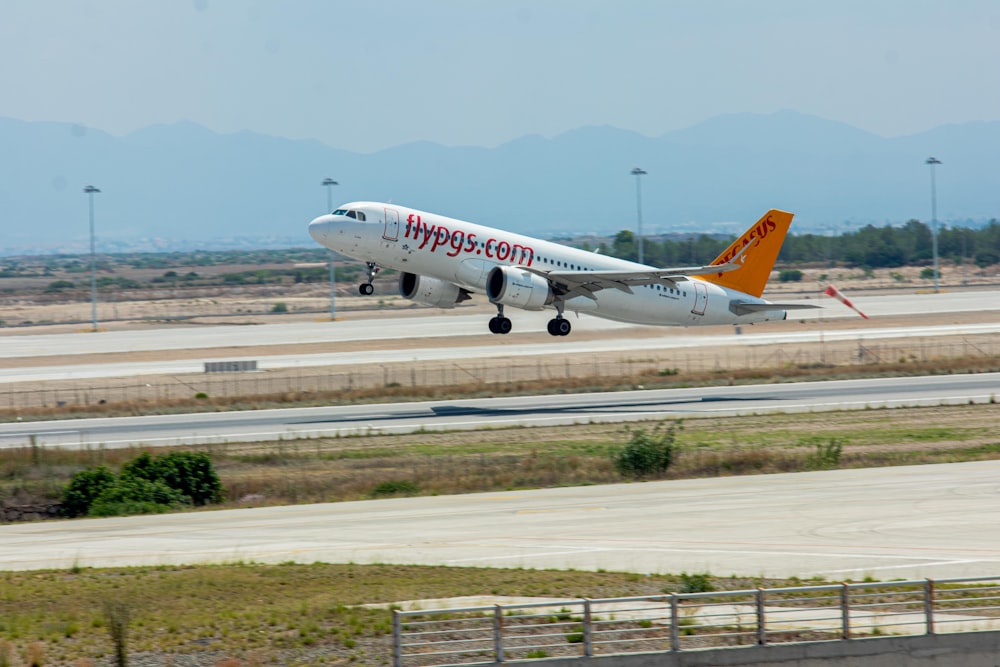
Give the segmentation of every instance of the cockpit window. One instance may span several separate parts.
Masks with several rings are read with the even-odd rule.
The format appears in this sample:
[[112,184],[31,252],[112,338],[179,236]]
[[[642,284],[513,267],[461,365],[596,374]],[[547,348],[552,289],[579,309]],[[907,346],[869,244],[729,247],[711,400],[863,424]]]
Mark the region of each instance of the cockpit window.
[[356,210],[342,209],[338,209],[333,212],[333,215],[341,215],[355,219],[361,221],[366,221],[366,216],[364,212]]

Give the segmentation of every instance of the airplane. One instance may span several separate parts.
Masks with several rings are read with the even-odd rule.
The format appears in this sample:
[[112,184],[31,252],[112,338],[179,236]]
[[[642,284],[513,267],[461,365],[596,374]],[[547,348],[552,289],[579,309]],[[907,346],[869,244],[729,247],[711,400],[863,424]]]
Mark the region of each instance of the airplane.
[[583,313],[627,323],[670,326],[735,325],[787,319],[787,311],[821,306],[772,303],[761,297],[794,214],[772,208],[708,265],[668,268],[657,268],[547,241],[388,203],[360,201],[346,204],[311,221],[308,230],[315,241],[329,249],[367,263],[367,281],[358,287],[362,295],[373,294],[372,282],[382,267],[399,271],[399,292],[404,298],[435,307],[452,308],[481,292],[497,307],[497,315],[488,322],[491,334],[509,334],[513,327],[504,310],[506,306],[535,311],[551,308],[557,312],[546,328],[552,336],[567,336],[572,328],[565,312]]

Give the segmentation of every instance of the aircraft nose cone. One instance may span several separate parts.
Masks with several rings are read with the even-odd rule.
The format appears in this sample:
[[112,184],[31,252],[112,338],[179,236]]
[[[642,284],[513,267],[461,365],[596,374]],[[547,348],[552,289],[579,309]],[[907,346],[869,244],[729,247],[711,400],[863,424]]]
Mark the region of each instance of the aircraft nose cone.
[[331,229],[332,221],[331,216],[325,215],[316,218],[309,223],[308,231],[311,237],[320,244],[324,244],[327,239]]

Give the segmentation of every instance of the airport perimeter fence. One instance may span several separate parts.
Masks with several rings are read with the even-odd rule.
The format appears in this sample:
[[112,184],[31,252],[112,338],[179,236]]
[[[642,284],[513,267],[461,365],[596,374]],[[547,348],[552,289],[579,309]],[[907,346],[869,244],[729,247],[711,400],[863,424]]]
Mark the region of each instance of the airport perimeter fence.
[[385,390],[390,397],[395,389],[477,385],[484,387],[520,383],[543,383],[581,381],[591,378],[612,378],[640,386],[646,378],[696,372],[713,372],[724,380],[727,372],[767,368],[854,366],[887,363],[913,363],[952,358],[990,359],[1000,354],[1000,341],[986,335],[958,339],[954,337],[911,339],[887,342],[837,341],[807,345],[749,345],[725,347],[653,349],[621,353],[567,355],[554,348],[551,355],[504,357],[464,361],[373,363],[338,366],[267,369],[267,358],[241,365],[227,359],[226,367],[258,370],[149,376],[132,379],[117,378],[65,380],[0,385],[0,407],[11,409],[48,406],[69,406],[218,397],[279,397],[290,394]]
[[423,667],[488,663],[544,658],[583,657],[817,641],[845,641],[884,636],[914,636],[953,632],[990,631],[1000,630],[1000,577],[867,583],[851,583],[781,588],[669,594],[652,596],[569,600],[393,612],[394,667]]

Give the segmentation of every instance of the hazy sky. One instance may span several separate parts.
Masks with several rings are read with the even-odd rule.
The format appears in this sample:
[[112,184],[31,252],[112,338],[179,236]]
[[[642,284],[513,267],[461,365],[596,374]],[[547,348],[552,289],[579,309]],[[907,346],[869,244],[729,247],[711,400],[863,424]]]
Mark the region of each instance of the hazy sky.
[[314,138],[339,148],[367,152],[410,141],[427,140],[448,145],[494,146],[529,133],[551,136],[585,125],[607,124],[653,136],[722,114],[790,109],[844,122],[886,136],[914,133],[945,123],[1000,119],[1000,1],[988,0],[475,0],[0,0],[0,116],[78,123],[120,135],[150,124],[190,120],[220,132],[247,130],[294,138]]

